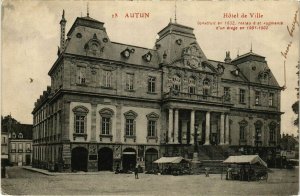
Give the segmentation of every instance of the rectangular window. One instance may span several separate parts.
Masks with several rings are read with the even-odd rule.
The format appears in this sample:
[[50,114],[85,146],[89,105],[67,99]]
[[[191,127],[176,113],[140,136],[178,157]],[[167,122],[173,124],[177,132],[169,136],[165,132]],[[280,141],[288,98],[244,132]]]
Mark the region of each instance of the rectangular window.
[[18,162],[22,162],[23,160],[23,158],[21,154],[19,154],[18,157]]
[[77,84],[85,84],[86,82],[86,68],[84,67],[77,67]]
[[18,151],[21,150],[23,150],[23,145],[24,144],[20,143],[18,145]]
[[239,97],[239,102],[241,103],[245,103],[245,90],[241,89],[240,88]]
[[148,81],[148,92],[155,92],[155,86],[156,78],[151,76],[149,76]]
[[245,140],[245,126],[240,126],[240,140]]
[[275,141],[275,131],[276,130],[272,129],[270,131],[270,140],[271,142]]
[[16,156],[13,154],[10,155],[11,159],[11,162],[14,163],[16,162]]
[[132,119],[126,119],[126,136],[133,136],[134,134],[134,120]]
[[6,144],[6,137],[4,136],[2,136],[2,144]]
[[112,75],[112,71],[104,70],[103,73],[103,86],[106,87],[110,88],[111,87]]
[[230,101],[231,97],[230,96],[230,88],[228,87],[224,87],[224,97],[226,101]]
[[134,74],[128,73],[126,75],[126,89],[129,90],[133,90],[134,76]]
[[101,134],[105,135],[109,135],[110,133],[110,118],[104,117],[102,117],[102,129]]
[[76,115],[75,120],[75,132],[78,133],[84,133],[85,123],[85,116],[81,115]]
[[11,148],[12,150],[16,150],[16,144],[15,143],[11,143]]
[[149,120],[148,123],[148,136],[153,137],[157,136],[156,135],[155,132],[156,134],[156,121],[152,120]]
[[274,93],[269,93],[269,102],[268,100],[269,106],[273,106],[274,102]]
[[31,150],[31,144],[30,143],[26,143],[26,150],[29,151]]
[[259,91],[255,91],[255,105],[260,105],[260,92]]
[[188,91],[190,94],[195,94],[195,86],[189,86]]

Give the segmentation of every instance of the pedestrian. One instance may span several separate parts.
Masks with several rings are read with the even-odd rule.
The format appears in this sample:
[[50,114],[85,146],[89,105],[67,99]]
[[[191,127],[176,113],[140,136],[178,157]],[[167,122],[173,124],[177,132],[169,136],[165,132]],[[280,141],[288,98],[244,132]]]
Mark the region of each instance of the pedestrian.
[[134,170],[135,178],[136,179],[140,179],[138,177],[138,173],[139,165],[137,164]]
[[210,168],[208,167],[206,167],[205,170],[205,176],[208,177],[209,177],[209,172]]

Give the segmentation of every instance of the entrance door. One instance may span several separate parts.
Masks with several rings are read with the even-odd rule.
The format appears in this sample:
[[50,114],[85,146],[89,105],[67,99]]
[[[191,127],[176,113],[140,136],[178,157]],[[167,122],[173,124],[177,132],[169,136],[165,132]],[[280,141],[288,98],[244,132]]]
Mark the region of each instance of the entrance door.
[[30,155],[26,155],[25,159],[26,163],[26,165],[30,165],[31,161],[31,159]]
[[133,171],[136,165],[136,152],[135,150],[131,148],[128,148],[123,151],[122,160],[122,164],[123,170],[129,171],[127,170],[129,170]]
[[98,171],[110,170],[111,172],[113,165],[113,152],[110,148],[104,147],[105,148],[101,148],[98,152]]
[[82,147],[77,147],[72,150],[71,165],[72,171],[87,171],[88,153],[87,149],[86,149]]
[[155,169],[155,164],[153,162],[158,159],[158,151],[156,149],[150,148],[152,149],[148,149],[145,154],[145,167],[146,171],[149,171]]

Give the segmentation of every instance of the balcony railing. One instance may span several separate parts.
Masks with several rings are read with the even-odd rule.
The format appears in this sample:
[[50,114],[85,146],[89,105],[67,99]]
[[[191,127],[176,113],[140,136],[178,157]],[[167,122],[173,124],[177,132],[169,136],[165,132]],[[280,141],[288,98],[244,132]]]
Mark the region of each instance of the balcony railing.
[[167,93],[166,92],[163,96],[163,99],[174,98],[186,99],[190,100],[201,101],[209,102],[220,103],[230,103],[230,100],[226,99],[225,100],[223,96],[221,97],[212,96],[206,95],[194,94],[181,92],[175,91],[171,91]]

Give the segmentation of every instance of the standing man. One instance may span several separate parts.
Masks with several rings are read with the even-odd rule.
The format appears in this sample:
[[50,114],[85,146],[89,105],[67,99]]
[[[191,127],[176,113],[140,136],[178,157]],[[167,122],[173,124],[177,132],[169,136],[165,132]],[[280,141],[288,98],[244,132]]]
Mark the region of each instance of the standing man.
[[138,173],[139,165],[137,163],[136,166],[134,170],[135,175],[135,179],[138,179]]

